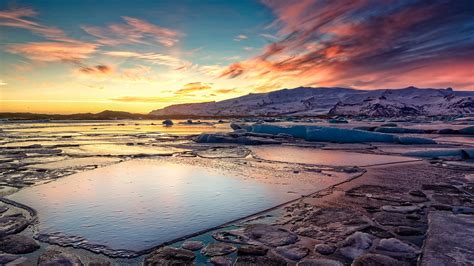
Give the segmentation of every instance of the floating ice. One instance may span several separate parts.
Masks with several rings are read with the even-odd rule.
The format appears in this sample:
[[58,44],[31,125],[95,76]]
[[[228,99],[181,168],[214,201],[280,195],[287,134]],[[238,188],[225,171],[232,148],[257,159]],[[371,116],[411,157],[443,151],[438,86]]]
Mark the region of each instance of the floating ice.
[[402,137],[392,134],[383,133],[352,129],[337,128],[333,127],[313,126],[298,125],[292,126],[280,126],[264,124],[256,124],[252,125],[242,125],[239,127],[253,133],[262,133],[276,135],[283,134],[290,135],[296,138],[303,138],[308,141],[318,141],[327,142],[348,143],[377,142],[411,144],[436,144],[436,142],[430,139],[410,137]]

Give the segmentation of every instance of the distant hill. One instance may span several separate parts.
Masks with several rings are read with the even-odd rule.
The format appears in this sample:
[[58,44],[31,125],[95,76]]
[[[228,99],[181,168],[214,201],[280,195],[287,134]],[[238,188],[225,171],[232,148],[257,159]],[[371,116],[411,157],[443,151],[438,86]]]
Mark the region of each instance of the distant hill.
[[315,88],[309,87],[299,87],[292,89],[284,89],[267,93],[251,94],[236,98],[217,102],[194,103],[173,105],[153,111],[149,115],[164,116],[212,116],[216,117],[241,116],[291,116],[336,115],[360,115],[373,117],[420,116],[474,114],[474,92],[462,91],[455,91],[451,88],[443,89],[424,89],[413,87],[399,89],[358,90],[346,88],[330,87],[332,88],[322,87]]
[[152,115],[131,113],[127,112],[115,111],[106,110],[98,113],[83,113],[63,115],[61,114],[46,114],[24,113],[0,113],[0,119],[23,120],[86,120],[103,120],[126,119],[141,119],[156,118]]

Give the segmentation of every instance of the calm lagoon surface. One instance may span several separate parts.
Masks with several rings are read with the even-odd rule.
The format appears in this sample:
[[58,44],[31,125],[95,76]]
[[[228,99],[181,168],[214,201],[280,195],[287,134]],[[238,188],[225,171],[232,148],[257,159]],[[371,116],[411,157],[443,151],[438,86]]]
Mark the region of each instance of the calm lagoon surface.
[[[133,160],[89,171],[82,172],[41,185],[26,188],[8,197],[38,210],[40,233],[49,233],[60,232],[70,236],[82,236],[90,243],[105,245],[113,249],[123,249],[137,251],[149,248],[170,240],[231,221],[277,205],[299,197],[298,192],[307,193],[308,187],[300,184],[297,179],[291,184],[275,182],[261,182],[257,179],[245,178],[210,168],[185,164],[179,164],[148,159],[149,160]],[[329,182],[322,182],[319,188],[317,180],[311,189],[320,189],[339,180],[335,178]]]

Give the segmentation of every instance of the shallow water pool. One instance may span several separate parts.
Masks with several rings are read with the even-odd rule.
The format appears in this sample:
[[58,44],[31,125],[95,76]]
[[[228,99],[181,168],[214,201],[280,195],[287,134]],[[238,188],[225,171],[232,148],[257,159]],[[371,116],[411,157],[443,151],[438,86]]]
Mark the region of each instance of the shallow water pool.
[[[48,183],[24,189],[8,197],[9,198],[32,207],[38,211],[40,233],[50,233],[61,232],[67,235],[84,237],[89,243],[105,245],[113,249],[123,249],[137,251],[149,248],[170,240],[231,221],[277,205],[299,197],[298,192],[306,193],[308,189],[322,188],[340,180],[335,177],[327,177],[331,182],[323,181],[318,185],[318,179],[313,176],[314,187],[310,188],[296,180],[289,184],[283,184],[279,182],[263,182],[250,178],[242,178],[229,172],[188,164],[180,164],[155,160],[134,160],[76,174]],[[289,190],[297,193],[288,193]]]
[[408,161],[413,160],[412,158],[401,156],[384,155],[361,153],[349,151],[335,150],[325,150],[307,147],[287,146],[283,146],[260,146],[251,148],[252,152],[259,158],[267,160],[294,163],[301,163],[321,165],[342,166],[364,166],[389,163]]

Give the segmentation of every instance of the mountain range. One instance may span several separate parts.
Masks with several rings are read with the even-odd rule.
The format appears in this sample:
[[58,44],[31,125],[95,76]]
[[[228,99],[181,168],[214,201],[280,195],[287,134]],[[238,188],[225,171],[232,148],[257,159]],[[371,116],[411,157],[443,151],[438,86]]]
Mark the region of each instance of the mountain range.
[[236,116],[293,116],[330,115],[343,115],[377,117],[424,116],[474,114],[474,91],[455,91],[451,88],[442,89],[422,88],[411,87],[396,89],[359,90],[347,88],[331,87],[300,87],[292,89],[285,89],[264,93],[252,94],[217,102],[194,103],[173,105],[153,111],[149,115],[158,116],[213,116],[217,117]]

